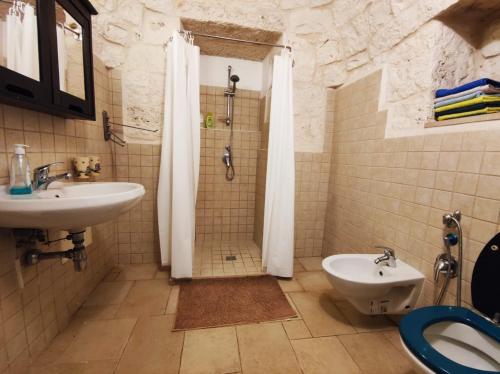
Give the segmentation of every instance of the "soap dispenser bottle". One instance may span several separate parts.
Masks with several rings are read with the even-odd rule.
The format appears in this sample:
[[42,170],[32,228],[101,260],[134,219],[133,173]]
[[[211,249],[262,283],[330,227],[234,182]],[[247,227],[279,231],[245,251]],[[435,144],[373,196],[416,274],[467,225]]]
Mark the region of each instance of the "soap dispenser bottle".
[[26,148],[30,146],[20,144],[14,144],[14,154],[11,159],[10,178],[10,184],[9,193],[12,195],[17,195],[32,194],[31,173],[29,162],[26,156]]

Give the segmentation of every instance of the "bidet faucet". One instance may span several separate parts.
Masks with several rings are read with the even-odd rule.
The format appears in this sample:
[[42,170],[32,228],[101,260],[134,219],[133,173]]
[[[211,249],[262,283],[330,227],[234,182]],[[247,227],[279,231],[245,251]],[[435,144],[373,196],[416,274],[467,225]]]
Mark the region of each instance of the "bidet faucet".
[[56,180],[67,179],[71,178],[71,174],[69,172],[65,172],[54,176],[49,176],[50,167],[57,164],[61,164],[64,162],[54,162],[35,168],[34,170],[34,174],[32,186],[34,190],[46,190],[49,185]]
[[374,261],[375,264],[383,263],[383,265],[395,268],[396,266],[396,262],[395,251],[392,249],[388,247],[382,246],[375,246],[375,248],[383,249],[384,251],[384,255],[377,258]]

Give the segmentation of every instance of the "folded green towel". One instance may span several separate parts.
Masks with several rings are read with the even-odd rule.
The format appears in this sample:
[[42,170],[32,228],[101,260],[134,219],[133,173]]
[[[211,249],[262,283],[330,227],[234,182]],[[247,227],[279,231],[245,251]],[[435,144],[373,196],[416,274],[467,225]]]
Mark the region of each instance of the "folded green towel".
[[[441,116],[439,116],[436,120],[441,121],[449,119],[471,116],[486,114],[496,113],[500,112],[500,107],[488,107],[483,109],[473,111],[465,112],[458,113]],[[480,119],[477,120],[480,121]]]
[[465,107],[477,104],[485,103],[489,103],[500,102],[500,97],[494,96],[486,95],[484,96],[480,96],[472,99],[466,100],[448,105],[440,107],[435,109],[435,114],[436,112],[439,116],[441,112],[443,112],[453,109]]
[[500,101],[498,102],[482,103],[458,108],[445,111],[437,113],[435,113],[435,118],[442,116],[453,114],[478,110],[487,108],[491,108],[500,107]]

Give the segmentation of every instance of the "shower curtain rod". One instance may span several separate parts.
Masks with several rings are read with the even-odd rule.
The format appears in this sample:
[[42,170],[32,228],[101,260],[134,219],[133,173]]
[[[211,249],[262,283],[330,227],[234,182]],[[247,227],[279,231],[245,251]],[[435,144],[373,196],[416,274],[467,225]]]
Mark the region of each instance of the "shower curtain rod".
[[187,30],[181,30],[179,31],[182,35],[186,33],[195,36],[204,37],[222,40],[238,42],[256,45],[269,46],[274,47],[285,48],[289,50],[291,53],[292,49],[291,46],[280,44],[269,43],[256,41],[247,40],[243,39],[228,37],[214,35],[202,33],[189,31]]
[[[81,33],[72,29],[72,28],[60,22],[57,23],[62,26],[68,31],[72,33],[76,36],[81,37]],[[25,1],[19,0],[18,1],[12,0],[0,0],[0,2],[11,4],[15,4],[17,2],[23,2]]]

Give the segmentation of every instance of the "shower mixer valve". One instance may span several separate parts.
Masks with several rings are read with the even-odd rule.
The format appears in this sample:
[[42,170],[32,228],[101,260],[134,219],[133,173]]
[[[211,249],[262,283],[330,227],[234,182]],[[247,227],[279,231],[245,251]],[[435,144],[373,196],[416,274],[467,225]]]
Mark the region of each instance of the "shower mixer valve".
[[222,159],[227,168],[231,167],[232,162],[231,147],[230,145],[226,145],[225,147],[225,151]]

